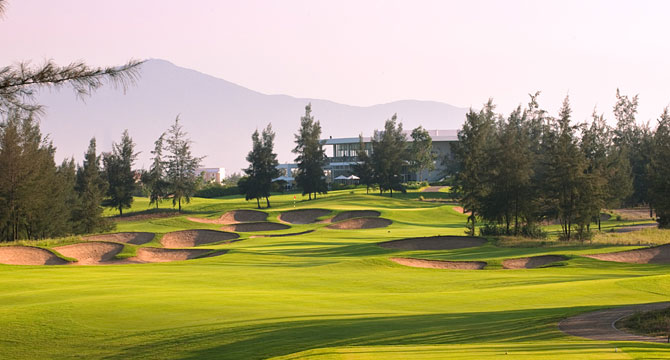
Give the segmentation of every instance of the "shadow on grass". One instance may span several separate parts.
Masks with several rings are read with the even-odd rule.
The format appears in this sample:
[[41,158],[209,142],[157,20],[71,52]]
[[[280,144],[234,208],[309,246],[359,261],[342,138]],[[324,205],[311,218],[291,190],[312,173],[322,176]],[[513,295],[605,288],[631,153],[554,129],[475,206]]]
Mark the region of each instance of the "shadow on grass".
[[[317,348],[348,346],[419,345],[490,343],[512,343],[555,340],[565,337],[557,328],[557,322],[563,318],[578,313],[597,309],[597,307],[581,307],[577,308],[557,308],[447,314],[397,315],[382,316],[376,315],[351,316],[343,314],[343,318],[323,317],[308,320],[280,321],[252,325],[223,323],[209,324],[209,328],[193,327],[173,329],[164,334],[159,331],[151,334],[156,341],[139,346],[132,346],[113,356],[123,358],[157,356],[156,350],[169,353],[186,351],[178,356],[183,359],[222,358],[258,359],[286,355]],[[530,346],[524,351],[551,350],[548,343],[537,347]],[[559,347],[565,351],[565,346],[588,350],[588,344],[566,344]],[[597,341],[593,346],[602,346]]]

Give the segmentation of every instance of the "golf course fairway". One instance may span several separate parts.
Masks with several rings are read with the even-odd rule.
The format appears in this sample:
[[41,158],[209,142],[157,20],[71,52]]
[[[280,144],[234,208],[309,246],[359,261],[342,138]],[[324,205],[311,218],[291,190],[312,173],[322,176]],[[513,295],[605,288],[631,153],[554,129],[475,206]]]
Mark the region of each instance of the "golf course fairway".
[[[381,247],[377,243],[408,238],[455,235],[463,237],[466,216],[454,210],[455,203],[418,201],[416,194],[399,194],[395,197],[367,195],[363,192],[335,191],[316,200],[293,202],[293,194],[271,196],[273,208],[261,210],[268,214],[266,222],[279,223],[278,216],[285,211],[310,208],[331,210],[331,214],[307,224],[290,224],[277,231],[239,232],[238,240],[198,245],[224,255],[161,263],[77,266],[67,265],[0,265],[0,358],[13,359],[369,359],[670,359],[670,345],[659,343],[598,341],[566,335],[557,326],[564,317],[616,306],[668,301],[670,297],[670,265],[621,263],[588,258],[581,255],[621,251],[640,247],[601,244],[560,246],[500,247],[491,239],[479,246],[440,250],[406,250]],[[151,241],[138,245],[126,244],[117,257],[133,258],[141,247],[160,248],[163,234],[190,229],[219,230],[223,227],[216,220],[232,209],[254,209],[255,203],[237,196],[218,199],[193,199],[181,215],[118,222],[116,232],[145,232],[157,234]],[[350,209],[376,211],[391,224],[385,227],[361,229],[333,228],[327,219]],[[392,257],[465,262],[486,262],[486,268],[479,270],[417,268],[394,263]],[[552,254],[566,259],[533,269],[503,269],[503,260]],[[67,239],[36,241],[33,245],[50,249],[80,240]],[[148,209],[146,198],[136,198],[130,214]],[[602,223],[604,228],[618,225],[613,219]],[[298,234],[293,236],[263,237],[254,235]],[[190,221],[188,217],[204,218],[212,221]]]

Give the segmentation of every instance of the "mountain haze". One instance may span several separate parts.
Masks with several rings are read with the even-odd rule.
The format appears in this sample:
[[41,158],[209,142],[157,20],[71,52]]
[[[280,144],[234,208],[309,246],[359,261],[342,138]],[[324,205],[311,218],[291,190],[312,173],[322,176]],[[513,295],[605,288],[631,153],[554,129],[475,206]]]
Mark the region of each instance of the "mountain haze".
[[42,131],[50,136],[57,149],[57,160],[73,156],[80,162],[92,136],[98,140],[98,151],[110,151],[112,142],[118,142],[124,129],[128,129],[140,152],[137,167],[148,167],[154,141],[173,123],[176,116],[180,114],[181,122],[193,141],[192,151],[195,156],[206,156],[202,164],[211,167],[225,167],[228,172],[238,171],[247,165],[245,158],[251,147],[251,134],[256,129],[263,129],[270,121],[277,135],[275,145],[281,163],[292,162],[295,156],[292,152],[294,137],[306,104],[311,102],[314,117],[322,123],[323,137],[354,137],[361,133],[369,136],[374,130],[383,128],[384,121],[397,113],[406,130],[421,125],[428,129],[455,129],[461,126],[467,109],[439,102],[407,100],[365,107],[345,105],[326,100],[290,97],[286,95],[269,95],[260,93],[221,79],[175,65],[165,60],[150,60],[141,65],[141,79],[125,92],[111,87],[104,87],[83,100],[76,98],[71,91],[43,92],[38,97],[38,102],[46,106],[46,112],[42,120]]

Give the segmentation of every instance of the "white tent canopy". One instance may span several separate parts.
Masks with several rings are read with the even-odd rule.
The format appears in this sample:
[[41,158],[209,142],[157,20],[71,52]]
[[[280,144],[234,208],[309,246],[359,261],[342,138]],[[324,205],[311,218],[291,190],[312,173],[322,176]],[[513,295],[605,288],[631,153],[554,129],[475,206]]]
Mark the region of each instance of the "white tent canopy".
[[349,178],[343,175],[341,175],[337,177],[333,180],[348,180]]
[[354,175],[351,175],[345,179],[352,180],[359,180],[360,178]]
[[284,181],[289,182],[294,181],[294,178],[292,177],[285,176],[281,176],[272,180],[273,182],[278,181]]

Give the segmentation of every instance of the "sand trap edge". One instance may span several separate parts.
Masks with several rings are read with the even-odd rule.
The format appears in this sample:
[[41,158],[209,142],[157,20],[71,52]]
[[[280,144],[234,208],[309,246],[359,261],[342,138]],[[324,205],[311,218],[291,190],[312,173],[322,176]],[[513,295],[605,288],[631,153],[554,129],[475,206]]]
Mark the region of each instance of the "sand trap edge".
[[435,260],[419,259],[415,258],[393,257],[388,260],[404,266],[420,268],[442,269],[455,270],[483,270],[487,265],[487,263],[482,261],[457,261]]

